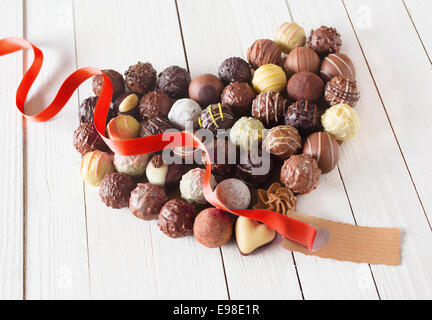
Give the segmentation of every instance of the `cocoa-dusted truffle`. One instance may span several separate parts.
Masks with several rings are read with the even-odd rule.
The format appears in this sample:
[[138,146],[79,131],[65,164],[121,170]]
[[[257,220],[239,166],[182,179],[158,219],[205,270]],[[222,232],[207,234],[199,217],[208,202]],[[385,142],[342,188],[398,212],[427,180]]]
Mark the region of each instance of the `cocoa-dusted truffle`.
[[284,117],[286,111],[287,105],[287,101],[279,92],[267,91],[259,94],[254,100],[252,104],[252,116],[257,119],[261,121],[265,126],[269,128],[279,124],[283,123]]
[[294,192],[298,194],[304,194],[309,193],[316,188],[319,182],[321,171],[318,167],[317,162],[314,158],[308,155],[300,154],[302,155],[294,155],[285,161],[282,167],[281,172],[280,179],[283,184]]
[[99,188],[99,195],[101,199],[107,206],[113,208],[118,209],[129,206],[129,199],[131,191],[135,188],[135,184],[130,176],[122,173],[115,172],[110,174],[106,175],[102,181]]
[[218,130],[226,130],[232,127],[235,121],[235,116],[231,109],[227,106],[224,106],[220,103],[210,105],[202,111],[200,118],[198,120],[202,128],[209,130],[216,135],[218,132]]
[[293,103],[289,106],[285,115],[285,124],[293,127],[297,129],[302,136],[306,136],[313,132],[321,130],[321,127],[319,113],[317,105],[308,101],[301,100]]
[[[112,87],[113,91],[112,96],[112,102],[113,100],[114,102],[117,97],[125,92],[125,82],[122,75],[118,72],[114,70],[108,69],[104,70],[102,70],[103,73],[108,76],[112,83]],[[93,91],[97,97],[98,96],[99,96],[101,92],[103,83],[103,75],[97,75],[93,77],[92,84]]]
[[[236,146],[229,141],[225,139],[221,138],[216,138],[213,142],[206,146],[209,153],[210,157],[212,172],[214,174],[222,176],[227,176],[233,173],[235,169],[236,165]],[[203,150],[202,155],[202,160],[204,165],[208,164],[205,157],[205,153]]]
[[190,129],[197,129],[199,126],[198,119],[201,114],[202,110],[201,106],[195,101],[187,98],[182,98],[184,99],[177,100],[173,105],[168,115],[168,118],[173,125],[179,130]]
[[154,116],[154,117],[143,120],[140,124],[139,135],[142,137],[154,135],[163,133],[167,130],[173,128],[173,126],[166,118],[158,116]]
[[325,88],[324,97],[327,102],[332,106],[340,103],[351,105],[349,106],[354,107],[359,99],[360,95],[358,90],[356,81],[353,81],[342,75],[338,75],[340,76],[335,77],[328,81]]
[[303,71],[293,75],[288,82],[287,87],[287,92],[290,98],[294,100],[307,100],[315,102],[318,102],[321,98],[323,94],[324,84],[323,80],[319,76],[314,73],[307,71]]
[[264,184],[269,178],[271,174],[273,163],[269,154],[265,151],[253,149],[251,150],[242,152],[240,156],[240,164],[237,165],[236,170],[236,174],[238,178],[252,185],[257,186]]
[[178,66],[171,66],[168,67],[160,73],[158,78],[157,85],[158,89],[159,89],[173,99],[177,99],[186,98],[188,95],[188,88],[191,80],[189,72],[185,69]]
[[320,69],[321,61],[319,57],[315,51],[310,48],[306,47],[297,47],[289,53],[286,59],[284,64],[284,68],[288,74],[294,74],[303,71],[307,71],[315,73],[318,73]]
[[[79,111],[78,112],[80,124],[85,123],[93,123],[94,114],[94,110],[99,97],[95,96],[92,96],[83,100],[79,107]],[[114,117],[114,113],[112,108],[112,104],[108,110],[107,123]]]
[[225,87],[222,93],[221,99],[222,105],[225,105],[231,108],[231,109],[237,117],[245,116],[250,114],[252,101],[255,99],[256,95],[253,89],[245,82],[234,82]]
[[152,157],[147,166],[146,171],[146,175],[149,182],[155,185],[168,188],[173,188],[178,186],[178,184],[182,177],[183,173],[183,165],[175,163],[168,165],[163,159],[162,154],[157,154]]
[[217,248],[222,246],[228,242],[231,239],[233,226],[233,222],[230,216],[225,212],[217,208],[209,208],[200,212],[197,216],[194,223],[193,227],[193,231],[194,235],[198,242],[207,247],[212,248]]
[[232,82],[250,82],[252,78],[251,70],[249,64],[244,60],[238,57],[232,57],[223,61],[218,70],[218,75],[220,79],[225,83],[223,84],[228,84]]
[[318,166],[322,171],[322,173],[327,173],[333,170],[336,166],[338,162],[339,156],[339,145],[337,141],[334,136],[329,133],[325,132],[316,132],[309,136],[306,141],[303,150],[303,154],[309,155],[313,157],[317,160]]
[[263,141],[263,148],[280,159],[284,160],[288,158],[292,155],[296,153],[302,146],[301,141],[301,137],[298,132],[298,130],[291,126],[287,125],[280,125],[273,128],[267,132]]
[[196,76],[191,82],[188,89],[189,97],[199,103],[203,107],[216,103],[220,101],[221,94],[224,87],[222,81],[217,77],[211,74],[201,74],[203,75]]
[[168,114],[173,104],[173,100],[166,94],[159,90],[151,91],[146,94],[140,99],[139,104],[139,114],[142,119],[150,118],[155,116],[159,116],[166,117]]
[[129,208],[132,213],[138,218],[145,220],[150,220],[157,219],[161,208],[167,200],[166,194],[164,189],[158,186],[154,185],[150,183],[138,183],[136,188],[132,191],[129,200]]
[[328,55],[334,53],[339,53],[342,43],[340,34],[335,29],[330,27],[322,26],[316,30],[312,30],[307,42],[307,44],[310,48],[314,49],[321,58],[323,58]]
[[146,93],[154,89],[156,85],[156,72],[152,65],[148,62],[145,63],[139,62],[138,63],[129,67],[125,74],[125,81],[128,88],[131,92],[141,95]]
[[86,154],[88,152],[96,150],[105,151],[109,150],[102,138],[97,131],[92,123],[83,123],[74,131],[74,135],[73,142],[74,146],[78,152],[82,155]]
[[278,45],[274,41],[267,39],[259,39],[254,42],[249,48],[247,52],[247,58],[251,66],[256,69],[266,64],[270,64],[281,65],[281,51]]
[[194,207],[190,204],[180,199],[174,199],[167,202],[161,209],[158,218],[158,225],[161,231],[171,238],[178,238],[186,236],[192,234],[193,230],[193,225],[195,217]]
[[251,194],[248,186],[242,181],[234,178],[230,178],[222,181],[219,183],[214,191],[218,199],[218,200],[222,202],[224,206],[230,210],[244,210],[248,208],[250,204],[251,200]]

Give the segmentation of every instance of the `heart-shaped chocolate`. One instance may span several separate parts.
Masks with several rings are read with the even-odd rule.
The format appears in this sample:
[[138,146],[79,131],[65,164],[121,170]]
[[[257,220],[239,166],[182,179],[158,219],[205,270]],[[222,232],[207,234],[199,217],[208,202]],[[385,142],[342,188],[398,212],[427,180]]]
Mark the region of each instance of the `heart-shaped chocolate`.
[[265,225],[259,223],[254,220],[241,216],[239,216],[236,222],[235,227],[236,240],[238,248],[241,254],[246,255],[250,254],[257,249],[261,247],[271,243],[276,237],[276,232],[272,229]]

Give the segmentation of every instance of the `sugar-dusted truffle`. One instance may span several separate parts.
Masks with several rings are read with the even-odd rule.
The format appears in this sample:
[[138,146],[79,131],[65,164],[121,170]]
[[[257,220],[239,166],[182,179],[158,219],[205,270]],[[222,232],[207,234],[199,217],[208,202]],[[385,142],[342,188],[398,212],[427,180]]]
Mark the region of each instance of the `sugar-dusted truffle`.
[[321,98],[323,94],[324,87],[324,83],[322,79],[316,74],[312,72],[307,71],[303,71],[293,75],[288,82],[287,87],[287,92],[289,97],[295,101],[300,100],[308,100],[314,102],[318,102]]
[[233,224],[232,218],[225,212],[217,208],[209,208],[200,212],[197,216],[194,223],[193,227],[193,231],[194,235],[198,242],[207,247],[212,248],[217,248],[222,246],[228,242],[231,238],[232,234]]
[[177,129],[182,130],[186,128],[191,129],[197,129],[199,126],[198,119],[201,114],[202,110],[201,106],[195,101],[191,99],[184,98],[176,101],[173,105],[168,115],[168,119]]

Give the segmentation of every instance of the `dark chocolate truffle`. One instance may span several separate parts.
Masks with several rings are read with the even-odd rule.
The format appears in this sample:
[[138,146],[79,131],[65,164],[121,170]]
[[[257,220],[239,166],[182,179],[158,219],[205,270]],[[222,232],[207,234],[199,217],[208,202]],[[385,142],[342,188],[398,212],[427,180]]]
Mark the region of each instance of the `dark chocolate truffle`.
[[260,149],[256,150],[251,151],[245,151],[241,153],[240,158],[240,164],[237,165],[236,170],[236,176],[247,183],[257,186],[264,184],[270,177],[272,172],[273,164],[270,156],[267,152]]
[[170,98],[175,99],[179,99],[188,97],[188,88],[191,80],[189,72],[185,69],[178,66],[171,66],[160,72],[157,83],[158,89],[167,94]]
[[340,34],[337,32],[335,28],[325,27],[327,26],[322,26],[316,30],[312,30],[307,42],[307,44],[310,48],[314,49],[321,58],[323,58],[328,55],[334,53],[339,53],[342,43]]
[[159,116],[166,117],[168,114],[173,104],[173,100],[166,94],[159,90],[149,92],[142,97],[139,102],[139,112],[142,119],[150,118],[154,116]]
[[353,81],[342,75],[333,78],[327,82],[324,93],[324,97],[326,101],[332,106],[338,104],[347,104],[354,107],[359,99],[360,95],[358,90],[356,81]]
[[339,75],[342,75],[346,77],[351,80],[355,80],[356,76],[356,71],[354,65],[352,61],[349,57],[344,54],[340,53],[331,54],[326,57],[323,61],[321,65],[320,72],[321,77],[326,81],[330,80],[330,79]]
[[220,103],[210,105],[202,111],[199,121],[201,127],[210,130],[215,136],[218,132],[218,130],[228,129],[232,127],[235,121],[235,116],[230,107],[224,106]]
[[337,141],[334,136],[326,132],[316,132],[309,136],[306,141],[303,149],[303,153],[307,155],[311,156],[317,160],[318,166],[322,171],[322,173],[327,173],[331,171],[336,167],[339,157],[339,145]]
[[309,193],[314,190],[317,186],[319,182],[321,171],[318,167],[317,162],[314,158],[308,155],[302,154],[300,155],[294,155],[285,161],[282,167],[281,172],[280,179],[283,184],[294,192],[298,194],[302,194]]
[[226,86],[222,93],[221,100],[222,104],[227,106],[231,108],[234,113],[237,117],[245,116],[250,114],[252,101],[256,96],[254,90],[250,87],[248,83],[244,82],[234,82]]
[[138,183],[137,186],[131,193],[129,201],[129,208],[132,213],[138,218],[145,220],[150,220],[157,219],[161,208],[167,200],[165,190],[161,187],[154,185],[150,183]]
[[[93,123],[94,110],[97,102],[98,101],[98,97],[96,96],[92,96],[83,100],[79,107],[79,111],[78,111],[80,123]],[[111,105],[108,111],[107,122],[106,120],[107,124],[114,116],[114,113],[112,108]]]
[[166,118],[158,116],[154,116],[154,117],[143,120],[140,124],[139,135],[142,137],[154,135],[163,133],[167,130],[173,128],[173,126]]
[[222,81],[217,77],[211,74],[203,74],[194,78],[191,82],[188,89],[189,97],[199,103],[203,107],[207,106],[211,104],[216,103],[220,101],[221,94],[224,87]]
[[[118,72],[114,70],[108,69],[106,70],[102,70],[103,73],[108,76],[112,83],[113,92],[112,95],[112,101],[115,101],[117,97],[125,92],[125,83],[122,75]],[[93,91],[97,97],[98,96],[99,96],[101,92],[103,83],[103,76],[101,75],[95,75],[92,82]]]
[[225,83],[223,84],[228,84],[231,82],[250,82],[252,78],[251,70],[249,64],[244,60],[238,57],[232,57],[223,61],[218,70],[218,75],[220,79]]
[[267,91],[259,94],[255,99],[252,104],[252,116],[257,119],[261,121],[268,129],[276,125],[283,123],[284,117],[286,111],[287,105],[287,101],[279,92]]
[[286,59],[284,64],[284,68],[288,74],[294,74],[303,71],[307,71],[315,73],[319,72],[321,61],[319,57],[315,51],[307,47],[297,47],[289,53]]
[[101,199],[107,206],[112,208],[119,209],[124,207],[128,207],[129,203],[129,199],[131,191],[135,188],[135,184],[130,176],[122,173],[115,172],[110,174],[106,175],[102,181],[99,188],[99,195]]
[[317,105],[308,101],[301,100],[294,103],[289,106],[285,115],[285,124],[292,126],[297,129],[302,136],[306,136],[313,132],[321,130],[320,119]]
[[[216,138],[213,142],[206,146],[210,156],[211,166],[213,174],[223,176],[225,177],[230,175],[234,172],[236,165],[236,154],[237,156],[236,146],[229,141],[221,138]],[[202,153],[202,160],[204,165],[208,164],[207,163],[204,150]]]
[[324,84],[323,80],[319,76],[314,73],[307,71],[303,71],[293,75],[288,82],[287,87],[287,92],[290,98],[294,100],[307,100],[315,102],[318,102],[321,98],[323,94]]
[[146,63],[138,62],[138,63],[129,67],[125,74],[125,81],[128,88],[131,92],[141,95],[146,93],[154,89],[156,85],[156,72],[152,65],[148,62]]
[[74,135],[73,142],[74,146],[78,152],[82,155],[86,154],[88,152],[98,150],[107,152],[108,148],[102,138],[97,131],[92,123],[83,123],[75,130]]
[[265,137],[263,141],[263,148],[280,159],[284,160],[288,158],[292,155],[296,153],[302,146],[301,142],[301,137],[298,132],[298,130],[291,126],[287,125],[280,125],[273,128],[266,132]]
[[274,41],[267,39],[259,39],[254,42],[247,52],[247,57],[250,64],[255,70],[265,64],[270,64],[281,65],[281,51],[278,45]]
[[158,225],[161,231],[171,238],[178,238],[186,236],[192,234],[193,230],[193,225],[195,217],[194,207],[190,204],[182,200],[178,199],[174,199],[169,201],[161,208],[158,219]]

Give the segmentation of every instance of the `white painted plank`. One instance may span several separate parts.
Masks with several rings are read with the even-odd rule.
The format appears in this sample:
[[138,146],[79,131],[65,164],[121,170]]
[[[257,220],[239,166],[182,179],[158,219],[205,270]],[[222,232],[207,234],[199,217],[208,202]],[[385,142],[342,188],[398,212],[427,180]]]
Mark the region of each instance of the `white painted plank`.
[[[400,227],[403,233],[401,258],[401,265],[395,267],[381,266],[371,266],[381,298],[385,299],[402,298],[431,298],[432,294],[430,286],[432,275],[431,271],[432,259],[429,248],[432,243],[432,235],[389,124],[367,66],[341,1],[337,0],[325,1],[309,1],[290,0],[289,4],[295,20],[306,25],[308,29],[324,24],[336,27],[342,36],[343,44],[342,51],[349,55],[356,66],[358,83],[362,96],[356,108],[362,123],[361,130],[357,138],[343,144],[339,166],[347,189],[355,217],[359,225],[390,227]],[[415,146],[420,138],[414,141],[419,132],[412,131],[414,126],[424,134],[423,123],[414,123],[412,114],[422,114],[423,119],[427,119],[426,100],[420,104],[416,99],[424,99],[421,91],[428,92],[426,79],[430,79],[427,69],[423,64],[425,56],[423,51],[423,60],[419,58],[419,43],[402,14],[402,8],[393,1],[379,1],[380,6],[372,1],[346,1],[355,25],[362,21],[362,28],[355,27],[363,48],[399,138],[408,144],[406,136],[409,122],[411,135],[408,142]],[[406,122],[406,130],[402,133],[396,126],[392,114],[408,105],[418,111],[399,113],[399,122]],[[406,62],[410,54],[420,60],[420,65]],[[391,35],[403,35],[404,45],[400,47],[400,41],[395,41]],[[420,148],[416,152],[424,154],[427,150]],[[411,74],[417,78],[425,81],[413,81]],[[403,143],[402,148],[406,156],[408,151]],[[420,161],[415,161],[416,168],[420,168]],[[372,23],[368,29],[368,17]],[[389,16],[393,19],[383,19]]]
[[[79,174],[80,156],[73,147],[72,138],[77,121],[77,94],[75,93],[65,108],[54,120],[41,124],[27,122],[27,267],[26,296],[30,299],[84,299],[89,297],[89,276],[87,250],[85,209],[82,184]],[[26,1],[26,22],[27,37],[44,51],[45,57],[41,74],[35,84],[32,97],[27,106],[28,111],[40,110],[49,104],[63,81],[76,67],[75,56],[72,1],[68,0],[46,0],[42,1]],[[33,56],[29,54],[28,62]]]
[[[24,213],[23,198],[23,149],[22,120],[15,106],[15,93],[22,76],[23,59],[21,53],[16,53],[11,55],[0,57],[0,69],[4,75],[0,79],[0,106],[2,104],[3,124],[0,128],[0,136],[3,137],[2,150],[0,154],[0,214],[0,271],[0,300],[9,299],[23,299],[23,217]],[[2,8],[0,12],[0,39],[11,36],[22,37],[23,28],[22,11],[22,2],[13,0],[2,1]]]
[[[115,210],[105,207],[100,200],[96,188],[86,187],[86,199],[88,219],[90,268],[92,297],[96,298],[195,299],[227,299],[227,293],[222,264],[219,250],[210,250],[199,245],[193,237],[174,240],[167,237],[158,229],[155,221],[147,222],[137,219],[126,210]],[[122,73],[131,65],[139,61],[150,61],[159,73],[163,68],[174,64],[186,67],[175,3],[169,0],[155,1],[145,6],[141,0],[128,1],[127,7],[120,1],[75,1],[76,33],[78,62],[79,66],[91,65],[115,69]],[[80,98],[84,99],[92,94],[90,86],[85,86],[80,91]]]

